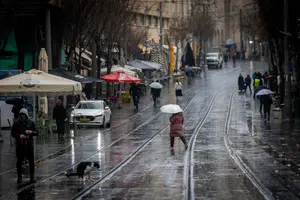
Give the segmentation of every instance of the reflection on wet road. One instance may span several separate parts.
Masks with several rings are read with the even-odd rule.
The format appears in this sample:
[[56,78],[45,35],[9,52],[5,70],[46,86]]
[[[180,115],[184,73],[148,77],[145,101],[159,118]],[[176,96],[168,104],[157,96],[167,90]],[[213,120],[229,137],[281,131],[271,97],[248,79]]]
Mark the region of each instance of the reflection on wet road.
[[[169,141],[168,115],[160,113],[159,108],[147,107],[123,123],[120,116],[115,120],[121,123],[107,130],[79,129],[74,138],[70,138],[70,149],[36,166],[37,183],[17,192],[16,187],[16,175],[15,170],[1,175],[0,192],[2,199],[19,199],[26,195],[30,199],[121,199],[187,199],[186,192],[189,188],[185,171],[188,167],[192,165],[192,199],[263,199],[267,197],[263,192],[267,192],[280,194],[279,190],[282,184],[278,177],[267,178],[271,171],[261,169],[258,165],[254,164],[266,154],[261,148],[256,146],[253,137],[249,131],[249,116],[252,112],[245,112],[249,96],[236,94],[232,95],[237,86],[237,77],[239,73],[250,74],[253,69],[249,67],[249,63],[243,63],[235,68],[228,66],[218,70],[208,70],[199,78],[194,79],[192,85],[186,86],[184,96],[176,102],[184,109],[185,122],[184,128],[187,139],[197,132],[194,148],[191,148],[191,152],[185,150],[181,142],[176,138],[174,155],[170,152]],[[91,172],[92,181],[78,182],[76,178],[68,178],[64,175],[64,171],[74,168],[78,163],[84,161],[99,161],[102,169]],[[271,180],[278,186],[276,190],[271,191],[272,184],[261,184],[264,191],[260,190],[253,180],[253,176],[260,181]],[[169,90],[163,96],[160,105],[175,101],[171,85]],[[245,170],[236,160],[232,159],[234,156],[239,157],[249,169]],[[192,156],[190,165],[185,165],[188,153]],[[229,112],[232,112],[228,122],[228,132],[225,131]],[[295,192],[289,192],[289,197],[296,197]],[[259,170],[263,170],[266,174],[261,175]],[[278,167],[278,163],[270,168]],[[292,188],[298,188],[294,184]],[[232,101],[232,106],[228,103]]]

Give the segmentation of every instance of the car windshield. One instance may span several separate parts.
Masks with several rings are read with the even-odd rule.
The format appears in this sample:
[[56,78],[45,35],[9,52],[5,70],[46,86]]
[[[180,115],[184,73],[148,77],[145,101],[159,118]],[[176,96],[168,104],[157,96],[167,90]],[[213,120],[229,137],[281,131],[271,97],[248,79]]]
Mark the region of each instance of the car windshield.
[[103,109],[103,106],[101,102],[79,102],[76,107],[76,109]]
[[210,53],[212,54],[207,54],[206,57],[218,57],[218,54],[216,53]]

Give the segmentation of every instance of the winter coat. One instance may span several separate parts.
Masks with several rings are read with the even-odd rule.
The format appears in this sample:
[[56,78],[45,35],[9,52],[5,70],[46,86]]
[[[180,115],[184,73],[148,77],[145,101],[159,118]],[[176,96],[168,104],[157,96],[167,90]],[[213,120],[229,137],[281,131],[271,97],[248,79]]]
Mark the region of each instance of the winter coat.
[[175,92],[177,90],[182,90],[182,86],[183,87],[181,83],[180,82],[176,82],[174,88]]
[[130,94],[131,96],[135,96],[139,97],[141,92],[140,93],[140,89],[135,85],[132,85],[134,86],[131,86],[130,90]]
[[239,87],[244,86],[244,80],[243,76],[239,76],[238,81],[238,86],[241,86]]
[[247,76],[245,79],[246,86],[247,85],[251,85],[251,80],[250,76]]
[[265,112],[269,112],[271,108],[271,106],[273,103],[273,101],[271,97],[267,96],[266,96],[264,100],[264,110]]
[[64,107],[62,106],[64,105],[56,105],[53,110],[53,119],[57,121],[64,121],[66,117],[66,111]]
[[151,88],[151,92],[152,96],[159,97],[161,89]]
[[[16,120],[13,125],[11,130],[11,134],[16,140],[16,144],[19,145],[25,145],[25,143],[28,145],[33,145],[33,136],[38,136],[38,133],[35,126],[34,122],[29,119],[28,112],[22,112],[23,109],[21,109],[20,113],[26,114],[27,118],[25,121],[21,121],[20,119]],[[31,130],[32,132],[28,137],[27,139],[22,139],[21,140],[20,135],[26,135],[25,131],[27,130]]]
[[255,88],[259,86],[260,86],[260,84],[261,80],[257,78],[254,80],[254,86]]
[[183,128],[183,124],[184,120],[183,113],[176,113],[178,114],[173,114],[170,118],[170,136],[175,137],[179,137],[184,135]]

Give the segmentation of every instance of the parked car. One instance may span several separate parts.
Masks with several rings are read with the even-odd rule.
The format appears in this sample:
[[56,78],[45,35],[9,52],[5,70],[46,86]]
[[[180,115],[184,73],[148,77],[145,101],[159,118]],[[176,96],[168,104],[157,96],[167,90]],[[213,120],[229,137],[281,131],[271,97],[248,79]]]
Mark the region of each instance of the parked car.
[[80,101],[74,108],[70,115],[70,124],[83,125],[92,126],[109,127],[111,124],[111,117],[112,115],[111,110],[107,104],[102,100],[83,100],[85,101]]
[[208,67],[213,66],[215,66],[217,68],[222,68],[223,62],[223,55],[222,57],[220,53],[207,53],[206,56],[206,63]]

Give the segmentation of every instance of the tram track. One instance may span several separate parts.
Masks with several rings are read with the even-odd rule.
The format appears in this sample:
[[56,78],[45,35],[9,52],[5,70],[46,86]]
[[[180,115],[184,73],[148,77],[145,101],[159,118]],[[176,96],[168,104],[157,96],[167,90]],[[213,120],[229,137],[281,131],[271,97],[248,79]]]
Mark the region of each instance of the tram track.
[[[37,164],[42,161],[49,160],[53,158],[55,158],[70,150],[72,150],[71,149],[73,145],[71,144],[68,145],[44,157],[35,160],[36,165]],[[120,122],[109,128],[102,131],[102,133],[106,133],[112,130],[117,127],[118,127],[127,122],[137,117],[142,114],[153,106],[151,103],[150,105],[149,105],[140,111],[132,115],[128,118]],[[12,172],[16,170],[16,168],[11,168],[13,169],[10,169],[0,173],[0,177],[5,174],[11,173]],[[91,136],[84,139],[84,141],[86,141],[91,140],[96,138],[96,136]],[[141,124],[132,131],[138,130],[142,125],[145,125],[145,122],[144,122]],[[187,93],[192,90],[196,88],[194,87],[188,89],[183,93]],[[154,119],[153,117],[157,115],[159,112],[158,110],[154,116],[149,119],[146,121],[149,121],[150,119]],[[74,146],[77,146],[78,144],[79,143],[75,143]],[[169,103],[172,100],[168,100]],[[168,92],[167,94],[169,94]]]
[[[101,151],[112,146],[117,143],[124,139],[136,131],[137,131],[151,122],[160,116],[162,114],[160,111],[158,112],[150,118],[138,126],[133,130],[114,141],[108,145],[107,145],[88,155],[88,156],[81,159],[80,160],[64,169],[45,178],[36,182],[37,183],[30,184],[20,189],[15,193],[11,193],[0,197],[0,199],[6,199],[10,196],[19,194],[37,185],[41,184],[58,176],[66,171],[71,169],[75,166],[76,166],[81,162],[85,161],[92,157]],[[192,98],[188,104],[189,105],[200,93],[200,91],[199,91]],[[185,91],[185,94],[195,88],[193,87]],[[161,129],[160,133],[162,131]],[[156,136],[158,134],[157,132]],[[167,126],[164,128],[165,129]]]
[[[133,130],[106,146],[105,146],[94,152],[88,156],[81,159],[67,168],[64,169],[33,184],[31,184],[19,190],[15,193],[11,193],[4,196],[0,198],[1,199],[7,198],[8,197],[12,195],[18,194],[34,186],[38,185],[54,178],[77,165],[79,163],[88,159],[92,157],[104,149],[105,149],[112,146],[123,139],[127,137],[134,132],[140,129],[161,115],[161,112],[157,112],[157,113],[146,121],[141,124]],[[114,168],[103,176],[103,177],[99,179],[93,184],[92,184],[91,188],[97,184],[103,181],[108,178],[119,169],[123,166],[127,164],[132,159],[148,144],[160,133],[165,130],[168,126],[169,125],[166,125],[160,130],[152,136],[136,150],[120,163]],[[198,96],[200,92],[196,93],[185,107],[184,110],[186,110],[193,100]],[[131,119],[129,118],[110,128],[111,129],[104,130],[104,132],[106,132],[117,126],[118,126],[122,123],[124,123],[129,120]],[[88,190],[84,190],[74,197],[73,199],[75,199],[85,193]],[[188,92],[196,87],[193,87],[188,90],[184,92]],[[142,110],[147,110],[148,108],[152,106],[150,105],[144,109]],[[218,80],[219,84],[227,80],[220,81]],[[131,118],[137,115],[142,113],[138,113],[132,116],[131,117]],[[14,170],[13,168],[10,172]],[[221,91],[222,89],[218,90]],[[214,96],[213,101],[215,98]],[[91,139],[93,138],[88,138]]]
[[[217,96],[221,91],[219,89],[215,94],[207,109],[205,114],[198,125],[195,129],[189,142],[189,146],[188,151],[186,155],[185,161],[184,180],[184,200],[195,200],[194,191],[194,162],[193,157],[194,159],[194,150],[196,141],[201,129],[205,123],[213,107],[213,105]],[[244,163],[240,156],[235,153],[233,148],[229,144],[229,137],[228,133],[232,111],[232,104],[234,96],[237,90],[236,88],[231,94],[226,117],[224,129],[224,145],[230,157],[236,163],[239,168],[246,176],[250,181],[264,197],[265,199],[270,200],[274,200],[272,194],[262,183],[255,175],[252,170],[248,167],[246,163]]]
[[[122,168],[125,166],[137,155],[150,143],[161,133],[165,131],[169,126],[169,124],[167,124],[154,134],[141,145],[132,153],[120,163],[115,167],[108,172],[102,177],[89,186],[85,189],[78,193],[73,197],[72,196],[72,200],[80,199],[82,198],[89,193],[91,189],[93,189],[96,185],[100,184],[105,181],[112,177],[117,172]],[[190,101],[185,107],[183,110],[183,112],[185,112],[191,104],[198,96],[201,93],[197,93]],[[214,101],[215,97],[216,96],[214,96],[211,101]],[[218,90],[221,91],[222,91],[222,89]]]

